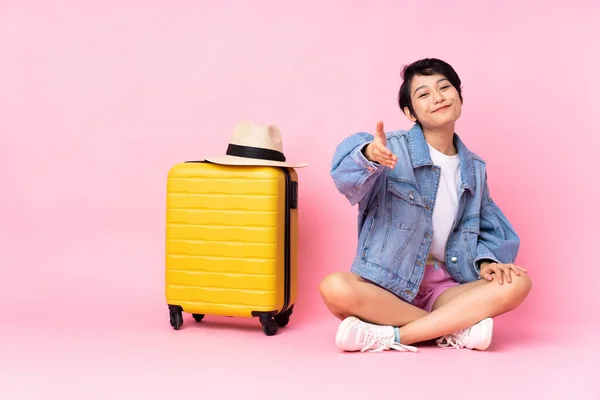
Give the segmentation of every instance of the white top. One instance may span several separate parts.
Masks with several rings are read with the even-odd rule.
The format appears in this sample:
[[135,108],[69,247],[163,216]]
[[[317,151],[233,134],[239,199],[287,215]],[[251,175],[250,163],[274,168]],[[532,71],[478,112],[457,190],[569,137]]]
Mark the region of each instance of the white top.
[[441,174],[432,216],[433,231],[432,244],[430,251],[431,255],[438,260],[445,261],[445,250],[447,239],[451,230],[458,211],[458,195],[461,184],[460,163],[458,154],[453,156],[445,155],[429,145],[430,153],[433,163],[441,168]]

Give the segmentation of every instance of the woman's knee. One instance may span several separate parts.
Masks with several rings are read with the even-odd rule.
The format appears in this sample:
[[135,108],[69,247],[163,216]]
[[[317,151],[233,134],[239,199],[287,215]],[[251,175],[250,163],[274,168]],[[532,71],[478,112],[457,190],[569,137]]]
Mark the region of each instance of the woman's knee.
[[356,276],[350,273],[336,272],[325,277],[320,284],[320,292],[322,297],[328,306],[332,306],[339,310],[352,308],[358,300],[358,292],[356,289],[356,284],[358,280]]
[[517,306],[525,300],[529,293],[531,289],[532,285],[532,281],[529,275],[526,273],[521,272],[520,276],[513,275],[510,283],[506,282],[504,283],[506,286],[506,296],[505,300],[508,304],[509,307],[513,308]]

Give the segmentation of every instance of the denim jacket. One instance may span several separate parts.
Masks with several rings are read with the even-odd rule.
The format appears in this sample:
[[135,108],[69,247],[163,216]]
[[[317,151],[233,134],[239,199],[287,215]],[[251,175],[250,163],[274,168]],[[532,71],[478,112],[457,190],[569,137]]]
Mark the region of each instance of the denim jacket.
[[[388,132],[386,145],[398,158],[396,166],[392,169],[366,159],[362,151],[374,138],[371,134],[360,132],[345,138],[337,147],[332,160],[331,175],[338,190],[354,205],[358,204],[358,242],[357,251],[351,267],[352,272],[390,291],[405,301],[412,303],[420,287],[432,240],[432,216],[440,175],[440,168],[433,164],[425,138],[419,125],[415,124],[409,131]],[[467,149],[456,133],[453,140],[459,154],[461,178],[458,212],[448,238],[444,261],[451,276],[460,284],[480,279],[479,263],[484,260],[502,263],[514,263],[520,244],[519,238],[504,214],[491,198],[487,183],[486,165],[483,159]]]

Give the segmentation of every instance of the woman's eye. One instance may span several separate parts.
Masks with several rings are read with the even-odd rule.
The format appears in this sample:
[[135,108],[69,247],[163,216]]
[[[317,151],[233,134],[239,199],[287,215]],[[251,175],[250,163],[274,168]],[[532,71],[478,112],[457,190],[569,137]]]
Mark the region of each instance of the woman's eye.
[[419,98],[423,98],[423,97],[427,96],[427,93],[424,93],[420,95]]
[[441,90],[445,90],[445,89],[449,88],[449,85],[445,85],[447,86],[443,86],[441,89]]

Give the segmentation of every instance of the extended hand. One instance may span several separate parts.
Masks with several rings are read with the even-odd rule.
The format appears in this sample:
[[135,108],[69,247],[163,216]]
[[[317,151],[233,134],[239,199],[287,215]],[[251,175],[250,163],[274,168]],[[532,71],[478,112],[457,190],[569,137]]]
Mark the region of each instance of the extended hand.
[[368,145],[365,151],[366,158],[370,160],[391,168],[395,167],[397,156],[392,153],[386,146],[386,137],[385,133],[383,129],[383,122],[379,121],[377,124],[376,132],[374,136],[374,140]]
[[514,272],[518,276],[520,276],[522,271],[526,273],[527,271],[526,269],[516,265],[512,264],[505,264],[491,263],[485,262],[481,264],[480,271],[481,278],[491,281],[496,278],[502,286],[503,285],[505,277],[508,283],[512,281],[511,277],[511,273]]

